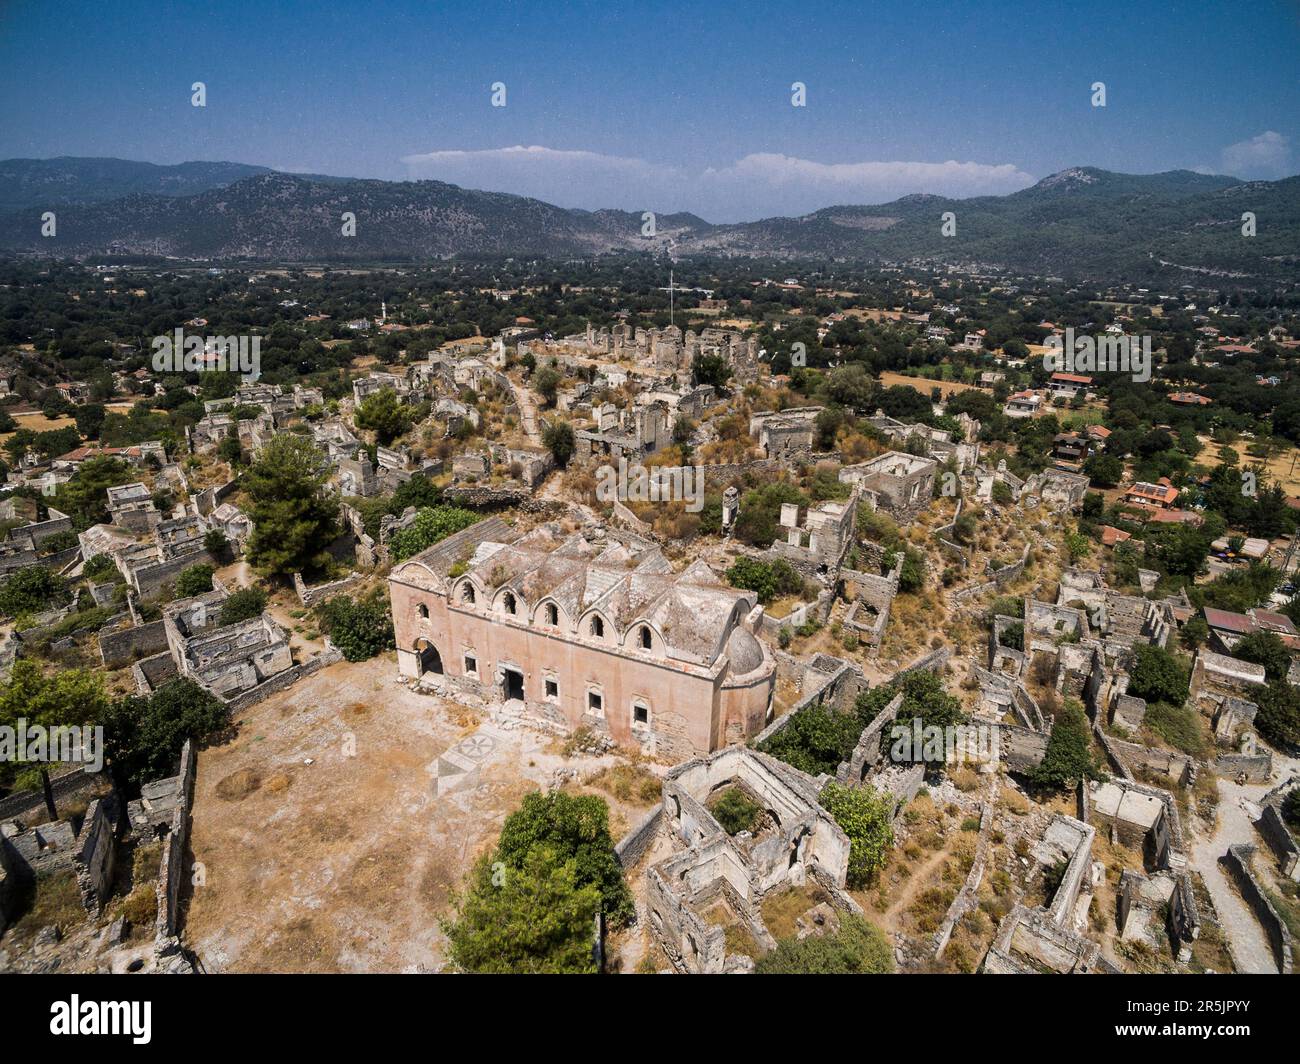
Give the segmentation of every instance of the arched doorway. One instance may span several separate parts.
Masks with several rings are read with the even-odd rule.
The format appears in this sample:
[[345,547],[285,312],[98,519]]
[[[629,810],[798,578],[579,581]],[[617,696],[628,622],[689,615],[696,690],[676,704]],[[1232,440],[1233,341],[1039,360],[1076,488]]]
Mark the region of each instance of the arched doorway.
[[419,674],[423,675],[427,673],[442,674],[444,670],[441,656],[438,650],[429,640],[422,638],[416,641],[415,648],[419,664]]

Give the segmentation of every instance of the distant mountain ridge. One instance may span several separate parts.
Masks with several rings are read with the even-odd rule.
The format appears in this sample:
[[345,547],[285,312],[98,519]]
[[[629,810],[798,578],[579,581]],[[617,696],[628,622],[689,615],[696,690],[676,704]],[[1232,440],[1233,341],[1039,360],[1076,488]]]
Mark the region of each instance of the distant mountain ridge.
[[[956,199],[916,193],[885,204],[832,206],[801,216],[715,226],[689,213],[657,215],[655,237],[643,237],[641,213],[617,210],[575,211],[521,196],[468,189],[438,181],[397,182],[290,174],[234,163],[188,163],[172,168],[104,159],[0,160],[0,250],[50,256],[147,255],[206,260],[313,261],[442,258],[461,256],[587,257],[607,253],[662,251],[671,243],[676,254],[995,266],[1026,274],[1135,280],[1173,271],[1189,280],[1216,277],[1244,282],[1300,280],[1300,176],[1267,183],[1183,171],[1134,176],[1085,167],[1068,168],[1012,195]],[[57,235],[42,237],[40,214],[56,210]],[[1242,236],[1242,214],[1255,215],[1256,236]],[[943,213],[955,214],[956,235],[942,234]],[[356,236],[343,236],[344,213],[356,216]]]

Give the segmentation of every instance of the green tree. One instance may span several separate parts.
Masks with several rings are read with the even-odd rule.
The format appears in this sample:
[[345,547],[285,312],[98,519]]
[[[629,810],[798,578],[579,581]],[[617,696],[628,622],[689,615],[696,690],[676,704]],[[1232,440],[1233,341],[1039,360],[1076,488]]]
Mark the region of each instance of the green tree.
[[1166,649],[1150,644],[1140,644],[1135,648],[1133,665],[1130,671],[1129,694],[1153,702],[1161,701],[1176,706],[1182,706],[1188,695],[1190,672],[1181,658]]
[[769,563],[742,556],[725,573],[728,583],[733,587],[754,591],[761,603],[768,603],[779,594],[795,594],[802,591],[803,580],[790,564],[781,558]]
[[276,575],[321,568],[328,562],[327,548],[337,534],[338,500],[325,490],[329,465],[309,438],[290,433],[274,436],[244,475],[243,484],[251,500],[249,514],[255,526],[247,546],[248,562],[266,573]]
[[356,410],[355,421],[358,428],[375,432],[378,444],[386,446],[411,427],[410,409],[401,403],[393,389],[385,387],[365,398]]
[[33,565],[14,572],[0,587],[0,614],[15,618],[20,614],[48,609],[66,604],[71,598],[66,582],[62,577],[39,565]]
[[1193,652],[1205,643],[1209,636],[1209,629],[1207,623],[1202,615],[1196,613],[1183,626],[1180,632],[1180,639],[1185,649]]
[[1265,668],[1267,682],[1271,684],[1285,681],[1291,665],[1290,653],[1277,634],[1273,632],[1260,630],[1246,635],[1236,643],[1232,650],[1232,657],[1245,661],[1261,665]]
[[553,406],[555,402],[559,386],[563,379],[558,371],[552,367],[546,366],[539,370],[533,375],[531,383],[534,391],[542,398],[548,407]]
[[851,363],[830,371],[825,380],[824,393],[831,402],[847,408],[860,411],[867,410],[874,403],[877,392],[877,384],[860,363]]
[[175,593],[177,598],[186,598],[203,594],[212,590],[212,580],[215,569],[211,564],[199,563],[188,567],[180,572],[175,582]]
[[230,712],[222,702],[188,678],[177,678],[164,683],[148,697],[132,696],[113,702],[104,714],[105,746],[114,779],[124,787],[134,787],[173,774],[185,740],[199,740],[229,725]]
[[[46,676],[35,662],[20,658],[12,665],[8,679],[0,685],[0,726],[17,729],[19,719],[25,720],[29,731],[35,726],[55,730],[68,727],[100,724],[109,705],[101,677],[84,669],[64,669]],[[48,781],[48,762],[0,761],[0,784],[24,788]]]
[[608,807],[602,799],[593,795],[574,795],[560,790],[545,793],[535,792],[525,796],[520,808],[506,818],[497,847],[497,858],[511,868],[522,868],[528,853],[539,845],[553,846],[561,860],[575,860],[578,886],[594,885],[599,893],[601,906],[611,926],[622,927],[634,918],[633,901],[614,851],[614,843],[608,828]]
[[814,703],[795,712],[787,725],[766,740],[759,748],[763,752],[775,757],[812,776],[824,773],[834,774],[839,764],[849,758],[862,730],[862,724],[855,714],[842,712],[821,703]]
[[323,629],[349,662],[366,660],[394,646],[394,630],[387,595],[384,591],[377,589],[365,598],[356,599],[343,595],[333,597],[320,607],[319,612]]
[[696,385],[711,385],[720,393],[724,392],[732,376],[732,370],[725,357],[711,354],[697,354],[692,365],[692,374]]
[[53,502],[55,506],[73,518],[74,525],[83,530],[93,524],[107,521],[107,489],[132,482],[136,475],[125,462],[113,457],[97,457],[85,461],[69,480],[57,489]]
[[575,452],[576,442],[572,426],[566,421],[556,421],[547,425],[543,433],[543,443],[550,451],[558,467],[565,468]]
[[885,863],[888,850],[893,846],[894,838],[892,827],[892,801],[871,787],[849,788],[832,781],[826,784],[819,798],[820,803],[831,815],[850,840],[847,880],[850,887],[859,888],[872,882]]
[[1089,478],[1092,485],[1096,487],[1109,488],[1117,486],[1123,478],[1124,472],[1124,466],[1120,459],[1106,453],[1098,453],[1089,457],[1083,464],[1083,471]]
[[1088,723],[1082,708],[1070,701],[1055,716],[1043,761],[1028,774],[1033,782],[1043,787],[1060,790],[1082,780],[1098,778],[1099,774],[1090,750]]
[[1259,707],[1254,722],[1261,735],[1275,746],[1284,749],[1300,746],[1300,690],[1284,682],[1253,687],[1251,697]]
[[602,899],[595,883],[582,883],[576,858],[564,856],[559,846],[540,844],[526,851],[517,867],[505,867],[485,854],[475,865],[468,890],[454,900],[454,917],[443,925],[452,962],[463,972],[485,974],[587,974],[596,972],[593,952],[595,917]]
[[734,836],[743,831],[752,831],[756,820],[762,808],[737,787],[733,786],[727,789],[717,800],[712,807],[711,811],[714,817],[727,833]]
[[223,601],[220,613],[220,622],[222,626],[238,623],[260,616],[264,610],[267,602],[266,592],[257,587],[248,587],[233,592]]

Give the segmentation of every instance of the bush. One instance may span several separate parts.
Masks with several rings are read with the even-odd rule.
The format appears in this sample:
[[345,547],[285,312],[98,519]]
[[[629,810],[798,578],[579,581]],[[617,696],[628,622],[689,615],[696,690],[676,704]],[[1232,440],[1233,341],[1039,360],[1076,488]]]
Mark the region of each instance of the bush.
[[117,581],[122,579],[120,572],[109,554],[98,554],[86,561],[83,567],[83,576],[94,583],[102,583],[107,580]]
[[727,571],[725,575],[732,587],[754,591],[758,596],[759,602],[766,604],[778,595],[798,594],[803,588],[802,578],[785,560],[779,559],[769,563],[741,556]]
[[850,788],[828,781],[818,800],[849,838],[851,846],[848,865],[847,881],[850,887],[859,888],[870,883],[884,865],[887,853],[894,841],[892,826],[892,800],[870,787]]
[[393,623],[386,594],[377,590],[365,598],[357,600],[345,595],[336,596],[319,607],[318,612],[322,629],[348,661],[356,662],[368,659],[395,646]]
[[213,590],[212,578],[215,571],[213,566],[205,563],[199,563],[182,570],[178,576],[175,585],[175,593],[177,598],[186,598],[203,594]]
[[1089,742],[1088,723],[1081,708],[1072,703],[1068,703],[1056,714],[1043,761],[1028,774],[1031,780],[1041,786],[1053,789],[1062,789],[1085,779],[1095,779],[1099,775],[1093,760]]
[[862,725],[855,714],[839,712],[823,704],[813,704],[797,711],[786,726],[764,742],[759,749],[814,777],[822,773],[834,774],[839,764],[850,756],[862,730]]
[[1300,830],[1300,788],[1296,788],[1287,794],[1282,805],[1282,814],[1285,821],[1294,829]]
[[738,787],[731,787],[722,794],[711,808],[714,817],[728,834],[733,836],[742,831],[752,831],[762,807],[749,799]]
[[892,947],[880,930],[858,915],[843,915],[836,934],[814,935],[801,939],[785,939],[779,942],[777,948],[756,962],[755,974],[890,974],[894,968]]
[[257,617],[264,611],[267,600],[267,594],[259,588],[249,587],[235,592],[228,597],[222,605],[220,616],[220,625],[229,625]]
[[480,518],[477,513],[454,506],[441,505],[419,509],[411,525],[392,535],[389,545],[393,561],[403,561],[445,538],[478,522]]
[[33,565],[16,571],[0,587],[0,613],[10,617],[15,617],[22,613],[41,611],[66,604],[71,597],[64,579],[42,566]]
[[1141,644],[1135,648],[1135,655],[1128,691],[1130,695],[1144,699],[1149,703],[1164,702],[1181,707],[1187,699],[1190,676],[1190,672],[1179,657],[1165,649],[1151,644]]

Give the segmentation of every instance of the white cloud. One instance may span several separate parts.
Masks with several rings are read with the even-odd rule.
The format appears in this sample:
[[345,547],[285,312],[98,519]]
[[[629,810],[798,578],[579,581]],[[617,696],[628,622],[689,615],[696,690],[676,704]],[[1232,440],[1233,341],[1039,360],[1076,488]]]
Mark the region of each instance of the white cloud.
[[891,161],[825,163],[773,153],[750,154],[728,166],[695,172],[638,159],[581,151],[566,151],[537,146],[517,146],[503,149],[437,151],[404,157],[411,178],[432,178],[470,187],[532,196],[567,207],[612,207],[630,210],[692,211],[711,221],[728,222],[777,215],[798,215],[831,205],[882,203],[913,192],[959,197],[1009,193],[1033,184],[1034,178],[1013,165],[949,161],[938,163]]
[[1275,131],[1269,130],[1254,137],[1236,143],[1224,148],[1221,153],[1222,172],[1245,179],[1274,179],[1288,176],[1290,172],[1290,145],[1287,137]]

